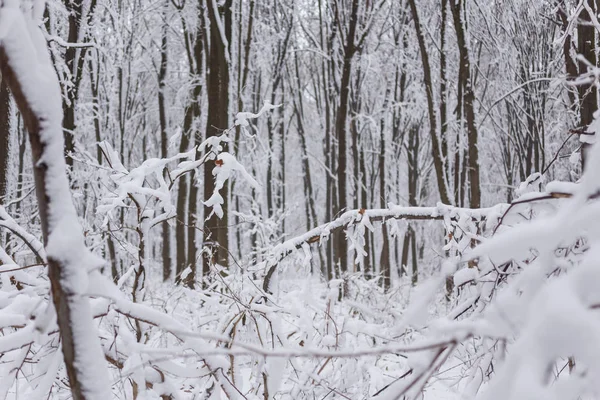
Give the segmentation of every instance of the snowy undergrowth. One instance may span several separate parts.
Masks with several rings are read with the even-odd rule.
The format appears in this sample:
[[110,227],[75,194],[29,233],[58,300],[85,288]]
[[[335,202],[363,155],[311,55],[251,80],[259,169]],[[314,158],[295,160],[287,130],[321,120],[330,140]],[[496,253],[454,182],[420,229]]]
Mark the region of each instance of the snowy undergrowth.
[[[264,399],[266,386],[268,398],[289,399],[322,397],[335,394],[334,398],[367,398],[409,369],[405,355],[391,353],[389,347],[406,345],[414,339],[415,332],[399,332],[397,328],[412,291],[408,282],[385,295],[377,283],[357,277],[346,281],[347,296],[339,300],[339,280],[328,284],[305,272],[278,281],[276,293],[266,301],[258,287],[259,283],[241,275],[217,279],[211,288],[202,291],[185,289],[156,282],[147,291],[147,303],[180,321],[189,331],[180,333],[182,337],[198,337],[212,342],[204,350],[206,354],[226,356],[228,376],[245,398]],[[105,344],[112,340],[111,348],[135,350],[123,356],[129,360],[125,369],[114,376],[121,379],[123,393],[131,393],[131,379],[147,380],[155,366],[174,373],[167,379],[169,391],[162,384],[158,390],[148,388],[146,395],[152,398],[164,393],[178,395],[182,398],[202,398],[214,388],[214,381],[202,368],[202,352],[193,351],[185,344],[160,328],[146,327],[144,344],[138,344],[132,335],[115,334],[112,339],[106,338]],[[195,376],[183,380],[175,371],[198,371]],[[110,325],[117,326],[124,324],[122,315],[108,314],[113,318]],[[123,379],[123,372],[130,378]],[[107,333],[113,330],[105,327]]]
[[[594,337],[594,319],[580,319],[582,313],[595,313],[593,252],[585,252],[593,238],[588,227],[585,241],[576,227],[598,212],[593,203],[577,203],[580,217],[567,222],[560,216],[575,199],[556,199],[545,193],[527,193],[506,213],[506,205],[488,216],[485,225],[462,213],[447,213],[449,227],[448,260],[414,288],[408,277],[397,279],[389,292],[385,294],[377,279],[366,281],[359,273],[327,283],[312,274],[303,248],[281,261],[269,295],[262,290],[262,275],[246,264],[225,274],[213,271],[204,290],[192,290],[159,281],[160,266],[148,258],[148,275],[138,304],[132,303],[134,273],[120,278],[118,291],[102,276],[93,277],[92,306],[111,373],[113,396],[125,399],[153,399],[167,395],[182,399],[219,398],[275,399],[318,398],[382,399],[409,398],[441,399],[502,398],[521,398],[529,388],[545,393],[588,393],[595,388],[583,385],[586,372],[594,359],[581,354],[581,349],[594,349],[585,333]],[[13,377],[2,382],[8,398],[59,398],[69,395],[59,350],[58,334],[48,302],[48,283],[42,266],[3,273],[3,336],[0,340],[5,376]],[[570,377],[561,369],[573,354],[580,363]],[[445,300],[446,274],[452,275],[455,287],[449,301]],[[567,389],[545,384],[552,369]],[[529,376],[537,386],[514,375],[526,365]],[[5,269],[21,267],[7,257]],[[568,337],[577,337],[585,346],[575,344]],[[17,229],[15,221],[3,223]]]

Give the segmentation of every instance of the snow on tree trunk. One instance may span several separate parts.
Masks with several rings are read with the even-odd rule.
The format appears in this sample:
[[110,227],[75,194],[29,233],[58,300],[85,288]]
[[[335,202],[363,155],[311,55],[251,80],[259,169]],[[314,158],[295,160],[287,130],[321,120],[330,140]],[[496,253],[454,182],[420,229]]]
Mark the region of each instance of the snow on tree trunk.
[[[28,129],[32,148],[35,181],[39,210],[47,256],[51,289],[61,335],[62,351],[74,399],[111,399],[108,374],[98,336],[93,323],[88,297],[88,272],[101,266],[103,261],[95,257],[85,246],[82,232],[71,197],[63,154],[62,117],[60,87],[41,32],[32,18],[22,12],[17,1],[4,1],[0,11],[0,70],[7,81]],[[37,2],[33,12],[41,16],[44,6]]]

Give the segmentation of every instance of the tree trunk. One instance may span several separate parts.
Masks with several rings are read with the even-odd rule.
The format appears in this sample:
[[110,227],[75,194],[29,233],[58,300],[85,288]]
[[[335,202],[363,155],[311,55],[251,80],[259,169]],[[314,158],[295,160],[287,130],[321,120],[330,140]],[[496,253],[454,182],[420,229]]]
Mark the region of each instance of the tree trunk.
[[[46,50],[38,50],[45,44],[40,32],[35,32],[36,36],[32,38],[26,27],[26,19],[17,12],[18,22],[0,44],[0,72],[7,81],[28,131],[31,144],[34,176],[42,231],[48,255],[47,259],[52,298],[56,310],[57,322],[60,332],[62,353],[72,395],[75,400],[91,399],[106,399],[111,397],[108,375],[103,353],[93,320],[88,297],[73,288],[73,279],[82,275],[86,277],[94,266],[84,262],[93,258],[86,248],[70,193],[65,161],[56,153],[64,146],[61,130],[60,87],[51,63],[50,57]],[[27,61],[39,62],[39,66],[30,66]],[[44,98],[45,102],[39,103],[40,97]],[[88,370],[95,365],[93,373]],[[5,4],[0,11],[9,7]],[[64,238],[69,238],[68,242],[64,243]]]
[[[388,83],[383,108],[384,112],[380,122],[380,148],[378,158],[379,163],[380,203],[380,207],[383,209],[387,208],[386,168],[386,158],[387,148],[385,132],[385,115],[387,114],[387,110],[391,89],[390,85]],[[382,221],[382,251],[380,257],[380,267],[383,278],[383,286],[386,291],[391,287],[391,279],[390,256],[389,241],[387,225],[385,221]]]
[[470,61],[465,32],[465,24],[463,20],[463,10],[464,0],[450,0],[450,2],[459,50],[461,67],[458,84],[463,87],[463,102],[468,134],[468,173],[470,182],[470,208],[479,208],[481,204],[481,196],[478,149],[478,135],[475,118],[474,103],[475,99],[470,70],[471,70]]
[[[582,22],[577,25],[578,33],[578,53],[582,55],[585,59],[578,62],[579,68],[579,74],[585,73],[588,69],[586,61],[593,66],[597,65],[595,33],[595,28],[592,24],[590,14],[586,8],[583,8],[578,19]],[[593,122],[593,114],[598,108],[598,97],[596,85],[592,82],[578,85],[578,90],[580,105],[580,126],[585,129]],[[585,171],[587,153],[592,145],[583,142],[581,154],[582,166]],[[596,11],[596,0],[584,0],[592,11]]]
[[[161,158],[168,158],[168,131],[165,98],[166,82],[168,55],[168,47],[167,35],[168,31],[167,16],[169,1],[167,0],[164,5],[163,24],[163,29],[161,38],[160,61],[158,77],[158,101],[160,128],[161,150]],[[162,224],[162,250],[163,272],[163,280],[166,281],[171,277],[171,238],[169,222],[165,221]],[[166,179],[168,173],[167,168],[163,172]]]
[[[231,37],[231,0],[226,0],[224,4],[214,7],[217,3],[213,0],[207,1],[210,26],[210,52],[208,56],[208,77],[207,81],[208,111],[206,130],[206,138],[218,135],[229,126],[229,58],[227,45]],[[205,218],[204,231],[204,248],[208,248],[212,255],[205,254],[203,258],[203,269],[204,273],[208,272],[213,261],[226,268],[228,267],[228,187],[226,184],[220,192],[224,200],[222,207],[224,214],[221,221],[214,213],[210,218]],[[213,194],[215,186],[212,172],[214,165],[210,162],[204,166],[204,198],[208,199]],[[204,215],[209,216],[212,210],[205,207]],[[224,143],[222,151],[227,151],[227,147]],[[224,27],[224,32],[221,32],[220,27]]]
[[[565,70],[567,79],[574,79],[578,76],[577,65],[572,56],[573,44],[572,36],[569,32],[569,18],[564,8],[565,4],[564,5],[565,0],[558,0],[556,4],[557,8],[557,14],[561,22],[562,31],[565,35],[563,43],[563,55],[565,63]],[[567,87],[567,91],[570,103],[569,105],[572,111],[576,111],[577,103],[573,90]]]
[[[344,60],[340,88],[340,99],[339,106],[337,111],[335,127],[338,144],[338,163],[337,168],[338,190],[338,206],[335,212],[340,213],[347,209],[347,192],[346,188],[347,160],[347,148],[346,143],[347,129],[346,129],[348,113],[350,89],[350,81],[352,69],[352,60],[356,52],[355,39],[358,21],[358,10],[359,0],[353,0],[352,5],[348,31],[344,51]],[[340,271],[343,273],[347,271],[347,244],[344,230],[337,234],[335,253],[336,261],[339,265]]]
[[434,98],[433,84],[431,76],[431,68],[424,35],[422,29],[419,18],[417,6],[415,0],[409,0],[409,3],[418,41],[423,69],[423,76],[426,94],[428,108],[430,136],[432,145],[432,156],[434,161],[434,165],[441,202],[445,204],[451,204],[448,192],[447,184],[445,180],[445,161],[441,153],[441,145],[438,137]]
[[[332,140],[331,113],[331,85],[329,84],[332,78],[328,64],[334,63],[333,56],[328,60],[322,57],[321,70],[321,74],[323,81],[323,97],[325,121],[324,155],[326,160],[325,183],[326,198],[325,201],[325,221],[331,221],[334,208],[336,208],[334,198],[334,185],[332,177],[334,169],[334,152]],[[334,36],[330,34],[330,39],[326,39],[326,30],[325,19],[323,15],[323,0],[319,0],[318,6],[319,14],[320,38],[322,47],[329,53],[333,50],[331,42]],[[332,240],[328,240],[326,244],[326,265],[322,266],[324,275],[328,281],[334,278],[333,255],[333,247]],[[334,23],[332,30],[336,28]]]
[[[71,77],[71,85],[66,92],[66,98],[63,98],[63,125],[65,144],[65,153],[67,165],[73,167],[73,160],[70,155],[75,150],[75,141],[74,136],[76,128],[75,111],[79,90],[83,75],[83,68],[87,51],[87,47],[82,47],[68,46],[65,55],[65,62]],[[85,0],[64,0],[64,4],[68,13],[68,32],[67,43],[77,43],[85,39],[82,34],[82,29],[91,21],[97,2],[96,0],[91,0],[88,7],[84,7]],[[88,11],[86,15],[81,14],[84,11]]]
[[5,204],[5,198],[7,190],[7,186],[9,153],[10,131],[10,94],[7,81],[0,76],[0,204]]

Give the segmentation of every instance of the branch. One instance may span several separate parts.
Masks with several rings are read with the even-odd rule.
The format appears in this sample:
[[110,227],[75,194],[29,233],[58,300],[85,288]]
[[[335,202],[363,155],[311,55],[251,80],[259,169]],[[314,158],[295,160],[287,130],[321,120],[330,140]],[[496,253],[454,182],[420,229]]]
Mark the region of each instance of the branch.
[[302,235],[288,240],[276,246],[266,262],[268,271],[263,281],[263,290],[268,293],[271,279],[279,262],[294,251],[302,248],[304,244],[311,244],[320,242],[328,237],[332,232],[360,222],[365,215],[371,221],[384,221],[388,219],[413,220],[441,220],[448,217],[452,220],[457,220],[460,215],[469,214],[474,220],[485,220],[488,215],[500,213],[502,208],[507,207],[506,203],[489,208],[473,209],[448,206],[440,203],[437,207],[407,207],[391,205],[389,209],[349,210],[333,221],[319,226]]
[[19,2],[4,2],[0,9],[0,17],[3,33],[0,37],[0,71],[8,83],[29,134],[40,217],[48,261],[48,272],[51,284],[51,290],[61,336],[63,356],[73,398],[77,400],[101,400],[111,398],[108,371],[92,316],[88,298],[82,292],[81,285],[87,286],[88,271],[99,266],[98,261],[85,246],[82,232],[72,200],[63,156],[62,107],[60,86],[42,34],[39,28],[26,19],[19,7]]

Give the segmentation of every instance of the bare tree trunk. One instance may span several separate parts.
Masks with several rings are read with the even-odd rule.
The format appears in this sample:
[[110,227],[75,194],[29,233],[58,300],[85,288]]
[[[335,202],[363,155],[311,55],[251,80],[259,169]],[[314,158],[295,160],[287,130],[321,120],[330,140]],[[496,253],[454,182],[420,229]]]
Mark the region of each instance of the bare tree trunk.
[[[188,191],[190,186],[190,178],[187,174],[179,178],[177,193],[176,216],[176,255],[175,278],[176,282],[180,282],[180,275],[188,265],[187,256],[187,237],[186,233],[187,217],[187,211],[189,207]],[[187,123],[189,110],[186,113],[180,145],[180,153],[189,147],[189,136],[191,133]]]
[[468,172],[470,183],[470,207],[475,208],[479,208],[481,204],[481,195],[478,150],[478,135],[475,118],[474,102],[475,100],[474,90],[472,85],[470,59],[466,41],[464,17],[463,12],[464,0],[450,0],[460,57],[460,65],[459,84],[463,89],[464,100],[463,101],[468,133]]
[[[366,160],[369,149],[367,147],[366,139],[362,137],[362,143],[360,147],[359,158],[359,170],[360,179],[359,183],[360,189],[360,196],[363,207],[367,207],[373,199],[369,199],[368,189],[369,185],[367,179],[367,164]],[[373,276],[376,272],[374,263],[371,262],[373,249],[371,242],[372,235],[366,231],[365,234],[365,245],[364,249],[367,254],[364,258],[363,263],[363,268],[365,276]]]
[[[217,3],[211,0],[207,2],[210,25],[210,53],[208,57],[208,81],[207,85],[208,105],[208,113],[205,137],[217,136],[229,126],[229,64],[228,43],[231,37],[231,10],[232,0],[227,0],[221,5],[214,7]],[[221,221],[214,213],[210,218],[205,219],[204,230],[204,247],[211,250],[214,260],[208,255],[203,256],[203,271],[207,274],[213,261],[224,267],[229,266],[228,253],[229,244],[228,235],[228,187],[226,186],[220,191],[224,201],[222,207],[224,214]],[[213,166],[210,162],[204,166],[204,198],[208,199],[214,192],[214,178],[212,174]],[[205,216],[210,215],[211,210],[205,207]],[[220,27],[224,27],[224,32],[221,32]],[[226,144],[222,150],[227,151]]]
[[[578,31],[578,53],[583,56],[586,60],[579,60],[579,74],[583,74],[588,69],[587,65],[588,61],[592,66],[597,66],[595,31],[590,15],[586,8],[583,8],[579,16],[580,22],[577,27]],[[585,84],[578,85],[578,90],[580,105],[580,126],[584,128],[588,127],[593,121],[593,114],[598,108],[598,95],[596,85],[592,82]],[[582,166],[585,171],[587,153],[592,145],[587,143],[583,143],[581,152]],[[596,7],[596,0],[584,0],[592,11],[597,12]]]
[[[196,261],[197,255],[196,236],[198,193],[199,191],[198,187],[195,183],[195,177],[196,173],[194,170],[190,177],[190,185],[188,202],[189,206],[187,217],[187,232],[188,242],[187,261],[191,270],[184,280],[186,285],[191,288],[194,288],[196,277]],[[208,270],[203,270],[202,279],[208,272]],[[194,144],[199,144],[197,137]]]
[[[419,171],[418,158],[420,145],[419,134],[419,129],[415,124],[409,128],[407,150],[408,180],[408,188],[409,206],[417,206],[417,187],[419,175]],[[413,227],[409,224],[404,238],[401,267],[408,269],[408,255],[410,250],[412,256],[412,266],[411,281],[414,286],[418,281],[418,268],[416,260],[416,235]]]
[[[102,140],[101,133],[100,119],[99,86],[99,72],[97,71],[94,72],[93,65],[92,61],[90,59],[89,66],[90,87],[92,95],[93,115],[95,139],[98,145]],[[101,147],[97,145],[96,148],[96,155],[98,164],[102,166],[103,160]]]
[[[63,357],[72,395],[75,400],[91,399],[98,400],[110,398],[108,372],[103,361],[103,352],[95,330],[88,298],[72,288],[74,276],[87,275],[93,266],[80,263],[91,258],[87,251],[70,194],[65,162],[61,157],[51,153],[63,146],[61,131],[60,88],[55,76],[48,80],[34,74],[26,77],[20,69],[29,67],[26,60],[39,60],[48,76],[53,72],[49,55],[31,45],[31,39],[23,41],[29,34],[28,30],[19,28],[25,26],[25,19],[21,16],[22,25],[16,23],[16,28],[7,34],[14,36],[2,41],[0,49],[0,72],[7,81],[28,131],[31,144],[34,175],[40,220],[45,245],[48,250],[47,262],[53,302],[56,310],[57,322],[60,332]],[[68,245],[78,248],[68,248],[66,244],[55,241],[69,236]],[[42,105],[32,99],[44,96],[47,104]],[[93,371],[94,379],[90,379],[91,375],[88,369],[93,366],[99,366]],[[39,86],[47,90],[37,91]],[[39,34],[35,39],[42,39]]]
[[[567,79],[575,79],[578,75],[577,65],[572,56],[573,44],[573,40],[572,36],[569,32],[569,19],[564,7],[565,0],[556,0],[557,14],[561,22],[562,31],[565,35],[563,43],[563,55],[565,63],[565,68]],[[567,88],[567,91],[570,103],[571,110],[575,111],[577,106],[577,101],[574,92],[571,88]]]
[[[244,101],[243,96],[246,85],[249,72],[249,60],[253,36],[255,0],[250,0],[248,14],[248,24],[245,42],[242,38],[243,29],[242,18],[243,15],[242,10],[243,1],[239,2],[239,17],[238,52],[238,63],[237,92],[237,111],[242,113],[244,106]],[[242,259],[242,240],[241,229],[236,229],[236,239],[238,252],[237,257]],[[236,130],[234,144],[236,154],[240,154],[240,141],[241,129],[237,125]],[[235,208],[239,213],[240,209],[240,197],[236,196]],[[236,215],[236,225],[239,225],[242,221],[240,217]],[[232,193],[235,183],[233,180],[231,187]]]
[[[334,185],[332,177],[334,166],[334,152],[332,140],[331,117],[331,89],[330,82],[332,78],[329,72],[328,61],[322,57],[321,72],[324,82],[322,86],[323,91],[325,123],[324,153],[326,160],[325,186],[326,190],[325,213],[325,220],[329,222],[332,218],[332,210],[336,209],[334,197]],[[326,30],[325,19],[323,15],[323,0],[319,0],[319,6],[320,38],[322,46],[327,52],[331,51],[334,34],[336,27],[334,23],[332,30],[333,31],[328,40],[326,37]],[[328,281],[334,278],[333,255],[333,249],[332,240],[328,240],[326,246],[326,265],[323,266],[323,274]],[[330,58],[329,64],[334,63],[333,58]]]
[[[387,113],[387,109],[390,95],[391,95],[391,88],[388,82],[383,108],[384,112],[380,122],[380,143],[379,160],[380,206],[382,209],[387,208],[386,167],[386,158],[387,148],[385,130],[385,117]],[[382,221],[382,237],[383,241],[382,246],[382,251],[380,257],[380,267],[383,278],[383,284],[384,290],[388,290],[391,286],[390,250],[390,248],[387,225],[385,221]]]
[[298,132],[300,140],[303,176],[304,180],[306,197],[307,221],[307,228],[310,229],[310,228],[318,225],[318,220],[314,198],[312,179],[308,154],[306,134],[303,121],[304,111],[302,97],[301,93],[302,87],[300,79],[300,75],[298,62],[298,58],[295,56],[295,69],[297,84],[298,85],[297,90],[298,95],[294,103],[296,119],[298,127]]
[[431,76],[431,68],[424,35],[422,29],[419,18],[417,6],[415,0],[409,0],[409,3],[418,41],[423,69],[424,82],[428,107],[430,136],[432,145],[432,156],[434,161],[434,165],[441,202],[445,204],[451,204],[448,192],[447,184],[445,180],[445,161],[441,153],[441,147],[437,131],[437,126],[434,99],[433,84]]
[[10,131],[10,94],[7,81],[0,76],[0,204],[5,204],[5,198],[7,190],[7,186],[9,153]]
[[[76,129],[75,110],[80,86],[82,81],[85,58],[87,51],[87,47],[68,46],[65,55],[65,62],[72,79],[72,84],[66,92],[66,97],[63,101],[63,126],[65,142],[65,152],[67,165],[72,168],[73,160],[69,155],[74,151],[75,145],[74,134]],[[82,28],[90,22],[93,16],[97,1],[93,0],[89,1],[89,7],[84,7],[85,0],[63,0],[68,13],[68,33],[67,42],[72,43],[77,43],[85,38],[82,37]],[[81,14],[85,11],[87,11],[86,15]]]
[[[350,91],[350,81],[352,69],[352,60],[357,50],[355,42],[358,22],[358,12],[359,0],[353,0],[352,5],[347,36],[344,51],[344,60],[340,88],[340,100],[336,118],[336,136],[338,143],[338,163],[337,168],[338,190],[338,205],[336,212],[343,212],[347,207],[347,191],[346,187],[347,171],[347,147],[346,143],[347,135],[347,122]],[[347,271],[347,244],[344,232],[337,234],[335,257],[342,273]]]
[[[189,266],[190,272],[185,278],[184,282],[190,289],[194,287],[197,275],[197,248],[196,241],[197,231],[198,197],[199,189],[196,183],[196,173],[194,170],[186,180],[180,183],[180,187],[182,199],[177,201],[182,204],[178,213],[180,220],[179,235],[187,238],[187,246],[178,243],[178,263],[176,276],[178,282],[185,268]],[[207,31],[204,21],[205,6],[203,0],[199,0],[199,10],[198,23],[193,50],[193,59],[189,59],[190,67],[190,72],[194,79],[191,102],[187,110],[184,123],[187,128],[184,132],[187,136],[185,144],[183,136],[181,146],[197,146],[201,140],[197,132],[193,127],[194,118],[199,118],[201,113],[200,102],[203,89],[202,81],[204,77],[204,60]],[[202,270],[201,279],[209,272]],[[187,200],[187,214],[183,211]],[[200,154],[196,154],[196,158],[200,157]]]
[[[17,177],[16,198],[19,199],[22,197],[23,191],[23,183],[24,161],[27,145],[27,141],[25,129],[23,127],[22,116],[18,116],[17,131],[19,142],[18,154]],[[14,213],[17,215],[20,213],[21,201],[17,201],[15,205]]]
[[412,269],[412,275],[411,282],[414,287],[418,282],[418,261],[416,247],[416,234],[414,228],[410,227],[411,241],[411,247]]
[[[285,214],[284,212],[286,204],[286,140],[287,136],[284,111],[282,109],[281,116],[281,121],[279,127],[279,136],[280,140],[279,144],[280,150],[280,163],[278,177],[278,183],[277,198],[278,202],[277,207],[282,212],[281,229],[282,232],[286,232],[285,221]],[[286,104],[285,91],[285,84],[282,84],[281,104]]]
[[449,177],[450,173],[448,157],[448,99],[446,87],[447,74],[446,67],[446,32],[448,0],[442,0],[442,20],[440,24],[440,140],[442,159],[446,161],[444,164],[444,182],[449,185],[450,181]]
[[[448,157],[447,122],[447,74],[446,51],[446,36],[447,14],[447,4],[448,0],[441,0],[441,12],[440,35],[440,103],[439,107],[440,111],[440,131],[441,151],[443,159],[447,161],[444,166],[444,175],[445,181],[448,185],[450,172],[448,164],[449,162]],[[456,203],[456,186],[455,189],[455,205]]]
[[[161,150],[161,158],[168,158],[168,132],[165,97],[168,56],[168,47],[167,35],[168,31],[167,16],[169,1],[167,0],[164,5],[163,24],[163,29],[161,38],[160,61],[158,77],[158,101],[160,128]],[[171,238],[169,222],[165,221],[162,224],[162,250],[163,272],[163,280],[166,281],[171,277]],[[168,172],[165,168],[164,173],[166,179]]]

